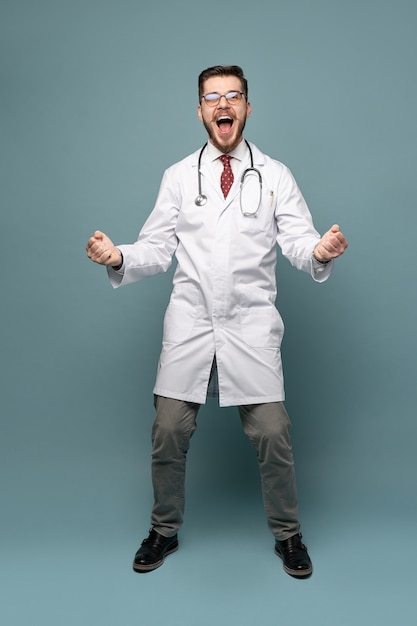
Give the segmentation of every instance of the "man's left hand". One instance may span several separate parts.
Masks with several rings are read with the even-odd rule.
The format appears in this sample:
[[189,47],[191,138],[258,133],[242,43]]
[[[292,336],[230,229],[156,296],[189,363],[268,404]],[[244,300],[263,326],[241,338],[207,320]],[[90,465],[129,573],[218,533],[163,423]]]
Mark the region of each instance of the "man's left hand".
[[343,253],[348,246],[348,243],[345,237],[341,231],[338,225],[333,225],[322,237],[314,249],[313,256],[320,262],[324,263],[336,258],[343,254]]

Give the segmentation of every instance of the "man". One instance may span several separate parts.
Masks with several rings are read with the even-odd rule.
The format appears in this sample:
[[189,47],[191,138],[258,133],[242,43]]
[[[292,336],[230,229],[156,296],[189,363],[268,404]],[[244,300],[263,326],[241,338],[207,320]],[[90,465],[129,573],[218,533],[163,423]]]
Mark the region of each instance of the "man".
[[289,419],[285,409],[280,347],[284,329],[281,317],[275,307],[276,290],[275,275],[277,244],[292,264],[322,283],[330,275],[334,260],[344,252],[348,243],[336,224],[321,237],[315,229],[307,206],[289,170],[282,164],[265,155],[243,139],[243,131],[251,110],[246,79],[238,66],[215,66],[200,73],[198,115],[208,134],[208,143],[200,150],[169,168],[164,175],[155,207],[142,229],[136,244],[116,246],[104,233],[97,230],[87,243],[87,254],[94,262],[107,266],[111,284],[116,288],[168,269],[175,254],[177,262],[170,302],[165,315],[163,341],[154,391],[156,415],[152,431],[152,475],[154,498],[150,532],[135,555],[133,568],[142,573],[154,570],[178,547],[177,533],[183,521],[185,465],[190,439],[195,429],[198,410],[212,390],[217,393],[220,406],[237,406],[244,430],[256,451],[262,482],[263,497],[268,524],[275,538],[275,552],[282,560],[285,571],[294,577],[306,579],[312,572],[312,564],[300,533]]

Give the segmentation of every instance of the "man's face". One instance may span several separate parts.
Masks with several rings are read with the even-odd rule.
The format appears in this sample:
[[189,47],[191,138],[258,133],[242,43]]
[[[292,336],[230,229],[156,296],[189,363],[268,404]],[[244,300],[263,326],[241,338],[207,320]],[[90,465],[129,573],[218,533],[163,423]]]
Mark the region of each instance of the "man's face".
[[[247,118],[251,112],[251,105],[246,100],[245,95],[237,104],[232,105],[223,96],[215,107],[210,107],[203,98],[198,107],[198,117],[203,123],[208,133],[211,143],[217,148],[224,153],[230,152],[240,143]],[[235,91],[242,92],[242,86],[239,78],[234,76],[215,76],[207,79],[204,84],[203,95],[211,93],[216,93],[220,95]]]

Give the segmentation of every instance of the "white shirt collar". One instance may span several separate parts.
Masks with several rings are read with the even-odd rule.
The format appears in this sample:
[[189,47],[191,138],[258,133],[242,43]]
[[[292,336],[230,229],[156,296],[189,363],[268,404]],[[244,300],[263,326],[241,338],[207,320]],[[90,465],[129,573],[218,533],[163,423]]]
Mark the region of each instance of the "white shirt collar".
[[[232,157],[242,162],[247,153],[247,147],[245,142],[242,138],[242,141],[237,145],[235,149],[228,154]],[[210,163],[214,161],[224,154],[224,153],[219,150],[208,140],[207,147],[207,156]]]

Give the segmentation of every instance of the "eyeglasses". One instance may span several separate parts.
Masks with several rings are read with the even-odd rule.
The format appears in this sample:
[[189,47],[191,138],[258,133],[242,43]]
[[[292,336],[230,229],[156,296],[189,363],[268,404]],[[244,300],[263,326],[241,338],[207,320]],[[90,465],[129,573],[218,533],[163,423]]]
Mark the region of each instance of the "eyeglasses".
[[235,105],[239,103],[245,94],[242,92],[235,91],[231,91],[225,94],[211,93],[202,96],[202,100],[204,100],[208,106],[213,107],[217,106],[220,102],[222,97],[225,97],[229,105],[230,104]]

